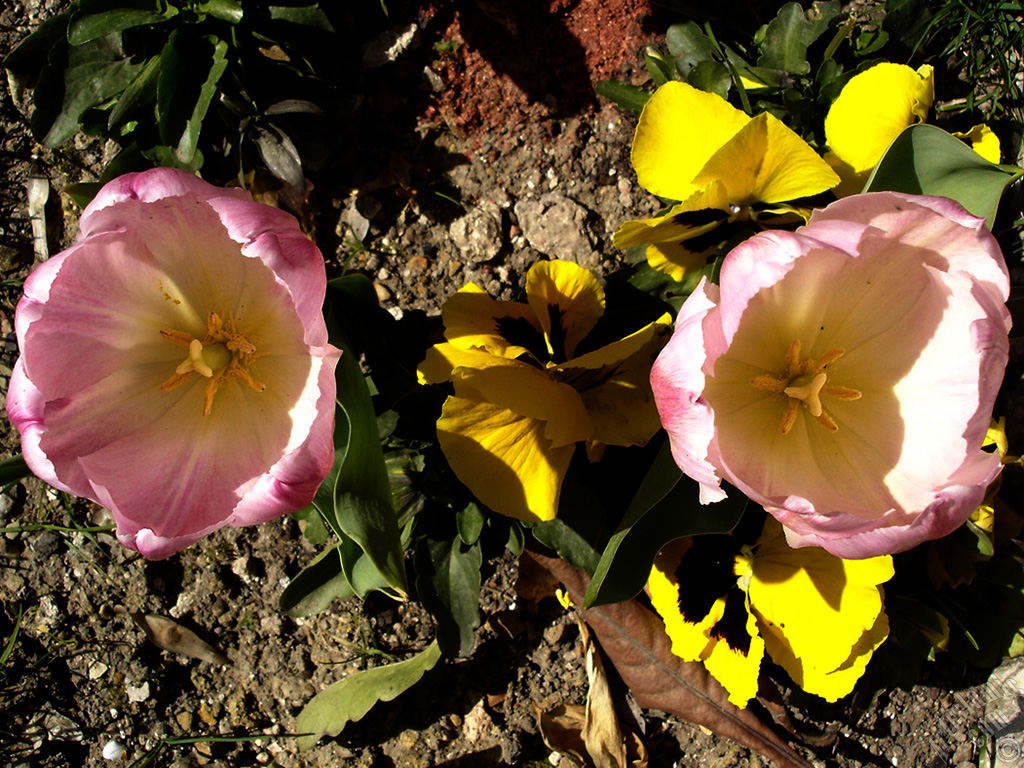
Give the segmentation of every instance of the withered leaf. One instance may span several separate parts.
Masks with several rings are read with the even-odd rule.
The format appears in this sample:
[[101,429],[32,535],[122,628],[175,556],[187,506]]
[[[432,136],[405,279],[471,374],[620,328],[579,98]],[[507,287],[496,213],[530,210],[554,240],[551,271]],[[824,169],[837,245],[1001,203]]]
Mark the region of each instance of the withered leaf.
[[[593,630],[603,650],[641,706],[660,709],[728,737],[772,760],[778,768],[812,768],[811,764],[802,758],[749,709],[742,710],[729,703],[727,693],[700,663],[684,661],[671,653],[669,639],[658,616],[632,600],[580,611],[584,619]],[[522,557],[531,558],[547,569],[563,583],[577,606],[582,606],[588,578],[583,572],[573,568],[563,561],[527,551]]]
[[531,702],[540,735],[548,748],[561,755],[575,768],[587,768],[588,764],[583,756],[588,753],[582,737],[586,717],[584,706],[575,704],[560,704],[554,708],[545,712],[540,710],[536,703]]
[[619,724],[614,702],[599,651],[586,628],[585,624],[581,621],[580,626],[589,686],[583,735],[587,750],[597,768],[627,768],[626,742]]
[[215,648],[204,641],[189,629],[166,617],[138,612],[129,612],[129,616],[143,631],[148,639],[161,649],[206,661],[216,665],[230,665],[230,660]]

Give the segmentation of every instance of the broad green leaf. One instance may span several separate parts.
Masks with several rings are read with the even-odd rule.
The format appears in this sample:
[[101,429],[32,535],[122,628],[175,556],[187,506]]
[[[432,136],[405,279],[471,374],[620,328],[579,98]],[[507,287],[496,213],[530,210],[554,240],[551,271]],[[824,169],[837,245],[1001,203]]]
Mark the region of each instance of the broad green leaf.
[[125,89],[111,110],[107,123],[108,130],[113,131],[122,125],[126,120],[131,118],[140,108],[155,102],[157,85],[159,76],[161,56],[154,56],[148,61],[143,69]]
[[127,29],[144,25],[161,23],[177,15],[178,11],[173,5],[158,2],[158,0],[114,0],[113,2],[91,3],[88,9],[81,9],[72,16],[68,29],[68,39],[71,44],[76,46],[97,38],[111,34],[119,34]]
[[2,61],[2,67],[18,74],[27,74],[39,72],[46,63],[55,47],[67,48],[66,35],[71,12],[67,11],[42,22],[39,27],[18,43]]
[[585,597],[585,605],[589,607],[628,600],[640,592],[647,580],[654,560],[660,550],[671,541],[690,535],[727,532],[734,527],[747,503],[747,499],[735,489],[722,502],[706,505],[700,504],[697,484],[683,476],[673,460],[667,440],[654,460],[648,473],[634,497],[620,526],[612,536],[600,559]]
[[759,58],[757,64],[761,67],[776,69],[795,74],[809,74],[811,65],[806,61],[807,47],[805,40],[806,21],[803,9],[799,3],[791,2],[783,6],[775,18],[768,24],[762,49],[763,53]]
[[269,12],[272,19],[315,28],[328,32],[334,31],[327,16],[317,3],[305,6],[269,6]]
[[379,702],[392,700],[418,682],[426,672],[433,668],[441,658],[439,644],[435,641],[419,654],[405,661],[354,673],[318,693],[303,709],[296,718],[295,728],[297,733],[310,733],[297,741],[301,750],[309,749],[323,736],[336,736],[341,733],[348,723],[360,720]]
[[639,115],[650,96],[650,92],[637,86],[629,85],[613,80],[602,80],[596,84],[595,89],[598,94],[612,101],[621,109]]
[[650,47],[644,50],[643,54],[645,65],[652,79],[658,87],[673,79],[673,74],[671,65],[657,50]]
[[227,67],[228,42],[212,36],[196,37],[178,29],[173,32],[162,51],[157,93],[158,122],[161,140],[165,145],[173,147],[180,163],[193,168],[202,122],[215,93],[219,79]]
[[295,617],[308,616],[323,611],[335,600],[345,600],[355,595],[341,567],[340,544],[322,552],[290,581],[279,598],[279,608],[288,615]]
[[460,539],[468,546],[474,545],[479,538],[485,523],[485,515],[478,505],[474,503],[470,503],[456,514],[456,523]]
[[417,576],[416,580],[417,592],[424,607],[431,613],[437,624],[437,641],[445,657],[460,657],[468,655],[475,645],[475,630],[480,624],[479,606],[482,554],[479,544],[467,548],[458,540],[443,540],[423,539],[418,543],[415,556]]
[[986,218],[990,229],[1001,196],[1005,188],[1024,173],[1020,168],[994,165],[983,158],[965,144],[936,126],[920,124],[906,128],[891,144],[873,171],[865,187],[864,192],[891,191],[947,197],[959,203],[974,215]]
[[677,24],[668,28],[666,35],[666,41],[670,54],[675,61],[676,69],[683,78],[687,78],[694,67],[703,62],[714,61],[714,47],[711,41],[695,22],[690,21],[682,24]]
[[358,305],[356,297],[363,293],[363,283],[369,283],[361,275],[336,279],[330,282],[331,304],[335,311],[331,315],[332,342],[344,351],[336,369],[338,407],[335,431],[336,465],[321,487],[313,502],[332,526],[352,539],[364,552],[386,582],[400,594],[407,594],[403,548],[392,498],[388,470],[383,456],[373,403],[357,356],[348,344],[338,321],[339,310],[349,304]]
[[732,77],[727,66],[717,61],[705,61],[697,64],[688,74],[687,79],[688,83],[698,89],[710,93],[714,93],[726,98],[732,83]]
[[605,512],[601,501],[594,493],[572,470],[564,479],[557,517],[552,520],[533,524],[529,527],[535,539],[545,546],[557,552],[560,557],[574,567],[584,570],[591,575],[599,562],[599,554],[610,532],[604,522]]
[[268,123],[266,127],[255,125],[253,129],[254,134],[253,139],[259,153],[269,171],[276,177],[287,185],[299,189],[305,189],[305,179],[298,151],[287,134],[275,126]]
[[43,145],[53,148],[79,131],[82,115],[88,110],[103,104],[124,90],[138,75],[143,65],[125,57],[118,40],[106,36],[68,49],[66,62],[54,60],[43,71],[35,91],[36,107],[32,117],[32,132]]
[[81,208],[85,208],[92,200],[103,186],[100,182],[76,182],[64,186],[63,192],[68,195],[75,204]]
[[6,486],[25,478],[32,476],[32,472],[27,465],[23,458],[22,454],[18,454],[0,461],[0,487]]
[[232,24],[236,24],[240,23],[243,17],[243,9],[241,0],[205,0],[197,4],[197,9],[201,12]]

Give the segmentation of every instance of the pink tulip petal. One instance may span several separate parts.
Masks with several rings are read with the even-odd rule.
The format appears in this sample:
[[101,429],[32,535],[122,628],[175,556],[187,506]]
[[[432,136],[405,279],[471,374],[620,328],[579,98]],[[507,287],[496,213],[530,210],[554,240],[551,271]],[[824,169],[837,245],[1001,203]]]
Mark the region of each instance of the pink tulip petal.
[[701,395],[704,385],[704,377],[701,371],[704,362],[705,350],[701,334],[702,324],[710,311],[717,306],[718,287],[703,279],[680,310],[672,337],[654,364],[651,375],[651,382],[663,424],[669,436],[673,456],[682,470],[700,483],[701,503],[710,503],[724,499],[726,495],[721,488],[721,478],[708,460],[708,449],[715,432],[714,415]]

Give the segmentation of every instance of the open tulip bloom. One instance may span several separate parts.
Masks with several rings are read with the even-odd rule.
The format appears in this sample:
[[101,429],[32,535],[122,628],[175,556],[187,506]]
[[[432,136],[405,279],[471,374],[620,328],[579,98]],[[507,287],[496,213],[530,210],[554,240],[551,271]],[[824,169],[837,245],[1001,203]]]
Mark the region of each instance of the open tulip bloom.
[[951,532],[968,519],[1001,469],[998,455],[981,451],[1008,355],[1008,274],[998,246],[981,220],[948,199],[883,192],[847,197],[818,212],[797,232],[762,232],[735,248],[723,261],[719,286],[704,279],[680,309],[673,337],[654,364],[651,386],[678,465],[700,484],[704,504],[724,498],[723,479],[763,506],[784,525],[792,546],[818,545],[843,558],[864,558],[901,551]]
[[289,214],[254,202],[245,191],[216,188],[183,171],[159,169],[120,177],[105,186],[81,216],[79,242],[41,265],[29,278],[15,317],[21,355],[11,378],[7,405],[9,417],[21,432],[24,458],[35,474],[58,489],[94,500],[111,510],[121,542],[151,558],[166,557],[220,527],[255,524],[306,506],[333,463],[334,369],[340,351],[329,345],[322,310],[326,282],[323,258]]

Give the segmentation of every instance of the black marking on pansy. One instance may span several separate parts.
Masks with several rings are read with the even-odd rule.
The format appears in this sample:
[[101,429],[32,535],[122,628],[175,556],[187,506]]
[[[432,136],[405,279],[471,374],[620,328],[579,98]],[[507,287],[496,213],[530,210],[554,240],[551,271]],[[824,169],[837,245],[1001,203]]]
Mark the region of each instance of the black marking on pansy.
[[704,233],[682,241],[681,245],[688,250],[697,254],[702,254],[715,248],[739,233],[750,230],[750,222],[738,220],[729,220],[723,222],[716,227]]
[[709,636],[716,639],[724,640],[730,649],[745,656],[749,655],[751,638],[746,628],[748,614],[745,593],[738,588],[734,588],[727,594],[723,616],[710,631]]
[[520,317],[500,317],[495,319],[495,329],[497,334],[513,345],[524,347],[539,361],[548,361],[549,358],[543,336],[527,319]]
[[551,362],[558,364],[565,362],[568,358],[568,350],[566,350],[566,330],[564,326],[565,312],[558,304],[548,304],[547,308],[550,327],[549,336],[551,348],[553,353]]
[[736,585],[737,578],[734,571],[735,559],[740,550],[730,535],[714,534],[701,537],[685,552],[675,573],[679,589],[679,609],[684,620],[695,625],[706,618],[715,602]]
[[683,226],[692,227],[702,227],[717,223],[727,219],[730,215],[728,211],[712,208],[707,208],[691,211],[684,211],[677,214],[672,217],[673,223]]

